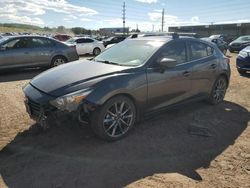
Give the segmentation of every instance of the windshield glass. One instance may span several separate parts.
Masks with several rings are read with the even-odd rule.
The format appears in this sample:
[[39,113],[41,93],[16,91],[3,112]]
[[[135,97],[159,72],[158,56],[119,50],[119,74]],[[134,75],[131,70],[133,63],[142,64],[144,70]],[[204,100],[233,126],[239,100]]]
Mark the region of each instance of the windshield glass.
[[160,41],[140,40],[127,40],[125,41],[117,44],[102,53],[95,58],[94,60],[104,62],[102,61],[110,62],[123,66],[137,66],[143,64],[158,48],[162,46],[164,42]]
[[75,39],[73,38],[70,39],[65,42],[67,43],[71,43],[71,44],[75,43]]
[[9,38],[7,37],[2,37],[4,38],[0,38],[0,44],[1,44]]
[[238,38],[234,41],[250,41],[250,36],[243,36]]

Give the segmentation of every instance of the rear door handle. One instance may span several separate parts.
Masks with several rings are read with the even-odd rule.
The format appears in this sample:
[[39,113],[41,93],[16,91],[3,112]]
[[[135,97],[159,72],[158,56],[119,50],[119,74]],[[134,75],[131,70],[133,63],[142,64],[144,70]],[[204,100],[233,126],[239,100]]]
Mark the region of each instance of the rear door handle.
[[218,66],[216,64],[212,64],[209,66],[213,69],[214,69]]
[[190,76],[190,72],[188,71],[184,71],[183,74],[184,77],[186,77]]

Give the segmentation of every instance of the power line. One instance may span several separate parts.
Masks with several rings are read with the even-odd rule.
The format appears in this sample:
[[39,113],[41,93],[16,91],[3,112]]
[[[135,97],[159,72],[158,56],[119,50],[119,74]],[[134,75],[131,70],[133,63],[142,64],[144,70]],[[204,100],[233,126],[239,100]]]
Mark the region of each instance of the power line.
[[164,22],[164,14],[165,16],[164,12],[164,8],[163,7],[162,16],[162,26],[161,24],[162,28],[162,32],[163,32]]

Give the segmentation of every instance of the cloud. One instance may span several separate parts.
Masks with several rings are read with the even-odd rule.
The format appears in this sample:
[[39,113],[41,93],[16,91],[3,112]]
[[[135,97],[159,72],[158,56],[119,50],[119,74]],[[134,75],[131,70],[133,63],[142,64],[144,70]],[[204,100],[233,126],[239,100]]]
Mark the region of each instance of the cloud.
[[29,18],[31,17],[25,16],[17,16],[13,14],[14,15],[8,14],[0,14],[0,18],[2,18],[13,21],[13,22],[20,23],[28,24],[39,25],[44,25],[44,21],[41,19],[37,17]]
[[86,18],[81,18],[80,20],[84,22],[89,22],[94,20],[87,18]]
[[135,0],[138,2],[151,4],[152,3],[157,3],[159,1],[157,0]]
[[[92,16],[98,14],[98,12],[92,9],[86,7],[74,5],[65,0],[36,0],[38,1],[32,0],[1,0],[0,3],[0,17],[9,20],[13,22],[26,23],[28,23],[38,25],[43,25],[45,24],[43,20],[40,18],[36,16],[39,16],[43,15],[48,11],[52,11],[58,13],[66,14],[67,16],[62,20],[67,20],[69,21],[75,19],[79,16]],[[24,19],[19,19],[19,18],[23,18]],[[36,17],[34,18],[35,15]]]

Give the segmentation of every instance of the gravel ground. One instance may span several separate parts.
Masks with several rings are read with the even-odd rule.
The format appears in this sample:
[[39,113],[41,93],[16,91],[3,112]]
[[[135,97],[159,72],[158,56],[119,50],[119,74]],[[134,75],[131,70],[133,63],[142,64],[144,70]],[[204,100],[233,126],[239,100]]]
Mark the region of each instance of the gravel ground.
[[183,106],[179,108],[170,110],[140,122],[127,137],[117,142],[107,143],[96,138],[89,127],[80,126],[75,122],[68,120],[57,122],[47,133],[41,133],[34,122],[27,115],[23,102],[22,87],[33,77],[42,71],[40,70],[31,70],[23,72],[12,72],[0,75],[0,187],[80,187],[173,187],[249,187],[250,183],[250,100],[250,75],[240,76],[235,69],[235,54],[231,54],[231,61],[232,75],[230,85],[224,102],[217,106],[211,106],[203,102],[199,102]]

